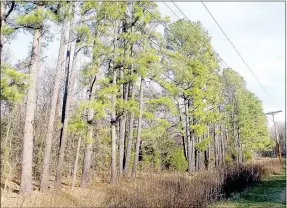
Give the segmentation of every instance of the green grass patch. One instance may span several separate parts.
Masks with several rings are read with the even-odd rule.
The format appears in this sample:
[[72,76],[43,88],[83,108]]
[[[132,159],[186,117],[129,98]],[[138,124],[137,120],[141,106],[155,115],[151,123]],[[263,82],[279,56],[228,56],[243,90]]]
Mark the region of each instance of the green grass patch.
[[286,208],[286,192],[285,194],[286,186],[286,172],[279,175],[273,175],[265,179],[264,179],[255,186],[246,190],[243,192],[234,196],[230,199],[226,201],[220,202],[211,207],[230,207],[241,208],[258,207],[265,208],[269,207]]

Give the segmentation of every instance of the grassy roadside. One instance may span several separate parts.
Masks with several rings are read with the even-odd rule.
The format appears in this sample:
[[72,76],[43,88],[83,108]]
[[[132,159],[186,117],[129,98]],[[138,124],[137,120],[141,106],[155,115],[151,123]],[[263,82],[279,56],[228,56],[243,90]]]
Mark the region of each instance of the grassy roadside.
[[286,172],[285,172],[278,175],[274,175],[270,176],[263,180],[254,187],[248,189],[240,194],[235,195],[234,197],[229,200],[217,203],[210,207],[230,208],[234,207],[235,208],[243,208],[256,207],[261,208],[274,207],[281,208],[286,207]]
[[[249,190],[254,194],[258,193],[259,197],[252,195],[248,196],[248,191],[244,192],[239,198],[234,197],[231,201],[219,204],[217,207],[250,207],[251,202],[256,205],[252,207],[283,207],[285,179],[282,173],[283,169],[283,164],[274,159],[266,159],[261,161],[255,161],[252,163],[244,165],[240,168],[230,167],[223,170],[215,170],[201,171],[190,175],[186,173],[170,172],[160,172],[156,174],[153,172],[139,172],[139,176],[135,179],[125,178],[120,181],[115,185],[111,186],[106,181],[98,180],[92,180],[89,189],[82,189],[77,186],[74,190],[70,189],[71,184],[70,178],[66,178],[61,191],[54,190],[53,188],[47,192],[43,193],[36,190],[29,196],[23,196],[18,194],[18,189],[8,189],[5,193],[1,191],[1,207],[136,207],[208,207],[214,207],[218,198],[224,197],[253,184],[257,184],[261,177],[267,178],[260,185]],[[273,177],[267,177],[271,175],[276,175]],[[269,196],[266,200],[265,195]],[[245,206],[237,206],[241,204]],[[245,199],[242,197],[246,195]]]

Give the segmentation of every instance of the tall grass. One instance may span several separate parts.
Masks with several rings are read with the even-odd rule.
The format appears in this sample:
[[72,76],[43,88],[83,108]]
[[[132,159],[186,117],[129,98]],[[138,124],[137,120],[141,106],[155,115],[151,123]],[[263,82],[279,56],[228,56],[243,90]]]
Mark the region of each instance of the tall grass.
[[46,193],[41,193],[35,190],[32,195],[27,197],[9,191],[5,194],[1,193],[1,207],[205,207],[212,203],[221,199],[231,197],[233,193],[239,192],[248,187],[253,185],[258,182],[261,178],[271,174],[282,173],[283,164],[274,159],[267,159],[255,163],[251,163],[237,167],[227,167],[223,169],[198,172],[191,175],[184,173],[172,173],[169,171],[162,171],[155,173],[139,172],[139,176],[134,180],[122,178],[116,186],[107,185],[108,173],[97,174],[97,178],[94,179],[89,189],[81,189],[77,187],[73,190],[70,189],[70,185],[62,189],[62,191],[51,190]]
[[283,164],[276,160],[268,160],[263,162],[252,164],[252,163],[235,167],[227,167],[223,169],[199,172],[190,177],[183,174],[174,174],[168,177],[158,177],[153,174],[147,175],[132,182],[123,182],[113,187],[107,192],[105,206],[112,207],[205,207],[209,204],[224,198],[231,197],[233,193],[239,192],[257,183],[261,178],[271,174],[282,172]]

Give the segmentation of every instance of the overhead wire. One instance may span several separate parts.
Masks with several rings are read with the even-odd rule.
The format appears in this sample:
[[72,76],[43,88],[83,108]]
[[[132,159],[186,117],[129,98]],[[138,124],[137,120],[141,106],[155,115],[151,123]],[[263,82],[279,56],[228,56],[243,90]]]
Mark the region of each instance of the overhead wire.
[[[176,3],[172,1],[172,2],[176,7],[182,14],[187,20],[189,20],[188,18],[176,4]],[[222,57],[220,57],[218,53],[215,51],[218,55],[222,61],[226,66],[227,68],[231,68]],[[233,87],[229,85],[232,89],[233,91],[239,95],[238,90],[237,92],[234,88],[233,90]],[[244,96],[246,95],[242,93],[241,96],[246,100],[247,100],[246,96]],[[226,82],[228,82],[224,76],[222,77],[224,78]],[[168,8],[171,10],[172,10],[169,6]],[[171,12],[175,13],[174,11]],[[266,117],[267,119],[269,118],[267,117]],[[194,27],[193,24],[192,26]],[[236,101],[236,98],[235,99]]]
[[[207,7],[204,3],[205,2],[201,1],[202,4],[210,15],[221,31],[229,42],[236,52],[241,59],[242,61],[250,72],[251,72],[253,76],[259,84],[262,89],[263,89],[266,94],[268,94],[266,90],[263,86],[259,80],[253,72],[252,70],[240,53],[239,51],[235,46],[227,35],[225,31],[222,28],[218,22]],[[180,7],[177,7],[180,11],[182,11],[178,8]]]
[[[166,25],[164,24],[154,15],[147,9],[147,10],[152,16],[158,20],[160,24],[164,26],[164,28],[168,30],[174,37],[176,37]],[[216,72],[219,76],[220,77],[224,79],[225,80],[225,84],[229,85],[232,89],[233,91],[239,95],[238,91],[235,90],[232,86],[227,83],[228,82],[226,78],[225,77],[220,75]],[[172,2],[178,9],[183,15],[188,21],[189,19],[187,17],[173,1]],[[226,62],[223,58],[219,56],[219,54],[215,51],[222,61],[227,67],[228,68],[230,68]],[[164,3],[171,11],[173,13],[178,17],[179,20],[181,18],[177,15],[176,14],[165,2]],[[242,93],[241,95],[243,96],[246,101],[248,99],[244,96],[246,95]],[[204,65],[207,67],[204,61],[202,60]],[[230,91],[226,89],[229,93],[231,93]],[[191,24],[193,27],[195,26]],[[237,99],[235,98],[234,98],[235,100]],[[266,117],[267,119],[269,118],[267,117]]]
[[[226,68],[230,68],[227,64],[221,56],[220,58],[219,52],[218,54],[215,50],[215,52],[219,57],[223,63],[228,67]],[[227,80],[224,76],[222,76],[215,71],[219,76],[219,77],[224,79],[226,84],[227,84],[228,81]],[[173,36],[176,37],[176,35],[171,32],[169,28],[167,28],[168,27],[162,24],[166,29],[168,29],[168,31],[170,31]],[[175,13],[164,1],[165,5],[170,9],[168,10],[172,10],[170,11],[175,14]],[[209,68],[208,67],[204,61],[204,60],[201,59],[201,60],[205,66],[205,67]],[[186,15],[182,12],[183,16],[188,20],[189,20]],[[173,4],[180,10],[176,4],[172,1]],[[177,19],[180,19],[178,15],[175,15],[179,18]],[[195,28],[195,27],[192,23],[191,25]],[[232,87],[231,85],[230,87],[236,92]],[[183,30],[185,29],[183,28],[182,28]],[[159,21],[158,18],[157,20]],[[229,92],[230,94],[230,91]]]
[[[220,29],[223,33],[232,46],[239,56],[243,62],[252,74],[256,80],[259,84],[262,89],[263,89],[266,94],[268,94],[264,87],[263,86],[253,72],[249,66],[240,53],[235,46],[231,41],[229,37],[226,34],[215,18],[212,14],[208,9],[205,4],[201,1],[203,5],[208,12],[211,16]],[[189,19],[183,12],[179,7],[174,1],[171,1],[176,7],[180,12],[187,20]],[[223,59],[221,60],[226,63]]]

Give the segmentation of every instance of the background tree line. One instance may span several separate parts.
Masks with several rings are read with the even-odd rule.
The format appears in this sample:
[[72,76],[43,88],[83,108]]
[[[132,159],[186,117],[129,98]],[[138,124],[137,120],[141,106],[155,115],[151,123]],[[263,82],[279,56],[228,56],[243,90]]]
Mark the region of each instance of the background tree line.
[[[81,179],[80,186],[86,189],[94,173],[111,172],[108,176],[112,184],[124,177],[136,177],[138,170],[152,170],[157,171],[165,169],[191,172],[234,164],[239,164],[251,158],[254,151],[270,149],[274,146],[269,137],[261,101],[247,89],[245,80],[231,68],[221,69],[219,57],[210,44],[211,38],[200,22],[193,22],[183,19],[171,23],[168,17],[161,16],[155,2],[104,2],[87,1],[80,2],[1,2],[1,138],[1,146],[2,174],[7,181],[15,177],[21,177],[20,192],[27,195],[33,191],[33,181],[39,181],[41,192],[53,186],[49,180],[55,175],[54,187],[60,189],[64,176],[72,176],[72,189],[76,184],[77,179]],[[13,64],[9,57],[8,43],[22,30],[33,34],[33,43],[27,59],[17,64]],[[53,63],[45,64],[41,55],[55,34],[51,27],[60,29],[61,34],[58,52],[58,59]],[[159,25],[167,25],[163,34],[156,31]]]

